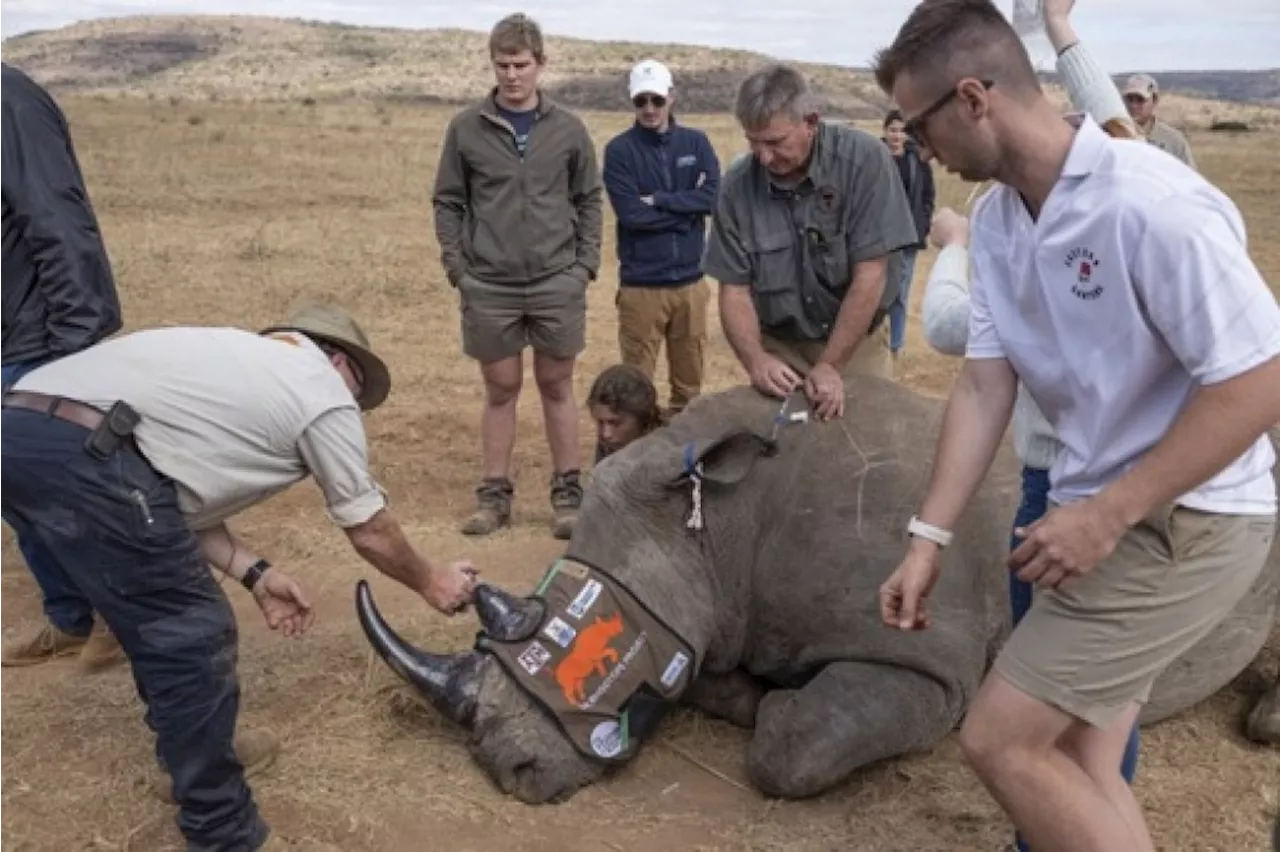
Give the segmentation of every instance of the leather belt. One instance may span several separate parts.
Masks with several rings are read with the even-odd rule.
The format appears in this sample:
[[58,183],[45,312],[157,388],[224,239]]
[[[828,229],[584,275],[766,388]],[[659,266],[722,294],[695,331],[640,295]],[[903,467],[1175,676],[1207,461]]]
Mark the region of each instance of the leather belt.
[[[104,413],[93,406],[68,398],[27,391],[11,391],[4,394],[2,400],[3,406],[31,410],[57,418],[83,427],[91,432],[97,429],[104,419]],[[120,446],[140,455],[141,454],[132,435],[121,440]]]

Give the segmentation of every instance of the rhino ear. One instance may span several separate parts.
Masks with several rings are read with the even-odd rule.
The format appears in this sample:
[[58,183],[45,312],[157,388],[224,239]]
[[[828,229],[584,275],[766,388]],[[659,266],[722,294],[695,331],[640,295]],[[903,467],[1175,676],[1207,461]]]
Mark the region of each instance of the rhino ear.
[[700,463],[702,481],[725,486],[736,485],[746,478],[761,457],[772,455],[775,448],[771,441],[749,430],[739,430],[709,441],[689,443],[683,449],[683,469],[678,481],[691,477]]

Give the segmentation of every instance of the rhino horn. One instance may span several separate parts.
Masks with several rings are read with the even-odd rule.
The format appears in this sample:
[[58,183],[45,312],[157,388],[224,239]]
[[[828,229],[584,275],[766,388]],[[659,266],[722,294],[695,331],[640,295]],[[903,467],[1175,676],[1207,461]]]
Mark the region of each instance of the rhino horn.
[[532,635],[541,624],[545,613],[545,603],[536,599],[515,597],[496,587],[486,584],[479,584],[476,588],[474,599],[479,619],[486,633],[498,641],[518,641]]
[[387,665],[426,698],[432,706],[459,725],[469,728],[474,717],[479,687],[479,667],[484,657],[475,650],[451,655],[439,655],[426,652],[412,646],[390,627],[377,609],[366,581],[362,580],[357,583],[356,604],[358,618],[368,640]]

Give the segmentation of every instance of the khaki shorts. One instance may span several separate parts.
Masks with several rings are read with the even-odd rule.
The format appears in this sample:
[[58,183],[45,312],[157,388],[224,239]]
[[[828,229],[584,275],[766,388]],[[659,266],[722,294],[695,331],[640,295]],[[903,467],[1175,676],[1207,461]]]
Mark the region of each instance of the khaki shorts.
[[526,346],[532,346],[536,351],[557,359],[570,359],[581,353],[585,347],[586,301],[587,281],[579,274],[562,272],[526,285],[510,285],[485,282],[464,274],[458,284],[461,303],[461,330],[463,350],[466,355],[483,363],[492,363],[519,355]]
[[[886,323],[863,339],[855,350],[842,372],[845,377],[858,374],[873,375],[889,379],[893,378],[893,367],[889,348],[888,323]],[[762,333],[761,337],[762,349],[782,360],[802,375],[807,375],[813,365],[825,350],[827,343],[818,341],[783,341]]]
[[1215,514],[1166,504],[1129,530],[1111,556],[1086,575],[1068,582],[1065,589],[1036,589],[1033,604],[997,657],[993,668],[1020,691],[1099,728],[1106,728],[1130,702],[1145,703],[1158,676],[1230,614],[1263,570],[1270,550],[1276,523],[1275,516]]

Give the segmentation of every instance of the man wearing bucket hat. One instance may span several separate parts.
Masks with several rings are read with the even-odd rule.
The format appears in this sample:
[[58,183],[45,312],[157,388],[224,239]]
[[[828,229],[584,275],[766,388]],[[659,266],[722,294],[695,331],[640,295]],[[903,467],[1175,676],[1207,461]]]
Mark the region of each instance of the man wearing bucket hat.
[[226,519],[311,475],[322,489],[330,519],[342,528],[361,557],[447,615],[463,608],[474,590],[476,570],[467,563],[435,566],[414,549],[387,508],[385,494],[369,473],[361,413],[378,407],[391,390],[389,372],[354,319],[338,309],[313,306],[260,333],[221,327],[154,328],[118,337],[31,371],[4,395],[0,424],[3,511],[19,517],[62,558],[65,571],[117,636],[131,663],[161,764],[172,780],[172,797],[179,805],[178,824],[192,848],[258,849],[269,834],[245,781],[246,772],[271,762],[279,745],[262,731],[234,738],[240,690],[235,669],[237,630],[232,608],[206,562],[249,589],[270,627],[292,637],[307,630],[314,617],[308,597],[295,580],[253,552],[226,528]]

